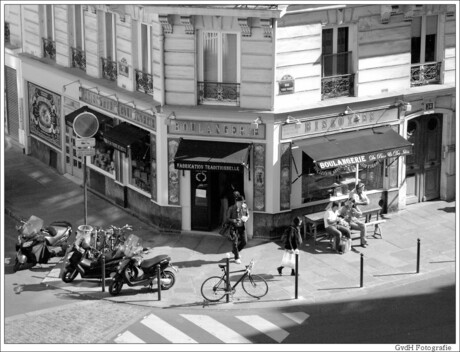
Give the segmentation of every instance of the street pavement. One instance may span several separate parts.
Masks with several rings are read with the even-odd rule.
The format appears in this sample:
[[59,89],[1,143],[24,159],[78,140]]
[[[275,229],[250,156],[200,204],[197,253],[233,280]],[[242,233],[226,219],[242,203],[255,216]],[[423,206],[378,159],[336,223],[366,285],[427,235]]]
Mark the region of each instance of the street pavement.
[[[252,239],[241,253],[243,264],[239,265],[230,260],[230,270],[241,270],[253,257],[255,261],[254,273],[262,276],[268,281],[269,291],[265,297],[258,299],[247,296],[240,285],[228,304],[225,299],[216,304],[205,302],[200,292],[201,285],[206,278],[222,273],[217,265],[226,261],[226,255],[231,249],[231,243],[216,234],[183,231],[179,233],[159,231],[126,210],[88,191],[88,224],[101,227],[132,225],[134,233],[142,239],[145,247],[151,247],[148,257],[160,254],[169,254],[174,265],[179,269],[174,287],[161,293],[161,301],[156,290],[150,291],[148,287],[129,287],[124,285],[120,295],[113,297],[108,292],[109,278],[103,293],[101,282],[97,280],[82,280],[79,275],[74,282],[66,284],[59,278],[64,263],[58,261],[43,280],[42,284],[92,298],[141,306],[168,308],[172,307],[219,309],[242,309],[274,307],[337,301],[366,295],[367,291],[380,287],[386,289],[444,274],[456,274],[456,202],[432,201],[412,205],[396,213],[382,216],[388,220],[381,225],[383,238],[369,238],[370,245],[366,248],[358,246],[360,240],[355,239],[353,250],[343,255],[332,253],[327,242],[321,242],[313,249],[312,239],[308,239],[301,247],[299,258],[298,297],[295,299],[295,278],[289,275],[290,270],[285,268],[283,276],[279,276],[276,269],[280,264],[283,253],[280,243],[263,239]],[[84,222],[83,189],[81,185],[55,171],[33,157],[24,155],[20,147],[6,137],[4,152],[4,199],[5,213],[17,219],[25,219],[32,215],[40,217],[48,224],[56,220],[66,220],[72,223],[74,231]],[[420,252],[419,273],[417,273],[417,243],[420,239]],[[361,252],[363,256],[363,287],[360,276]],[[238,274],[232,274],[232,278],[238,278]]]

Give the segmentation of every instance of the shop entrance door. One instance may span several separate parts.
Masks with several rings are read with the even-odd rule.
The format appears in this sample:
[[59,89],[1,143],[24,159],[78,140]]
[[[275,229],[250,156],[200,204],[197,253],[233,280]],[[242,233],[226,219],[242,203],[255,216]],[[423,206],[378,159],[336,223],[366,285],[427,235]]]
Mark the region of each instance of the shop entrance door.
[[414,144],[414,154],[406,157],[406,204],[410,204],[439,198],[440,194],[441,145],[442,141],[442,114],[431,114],[422,116],[409,120],[407,130],[408,140]]
[[[244,174],[237,172],[221,172],[195,171],[191,170],[191,229],[205,231],[218,231],[222,223],[223,217],[229,205],[234,203],[231,198],[233,190],[237,190],[243,195],[244,178]],[[227,197],[228,203],[221,200],[223,197]]]

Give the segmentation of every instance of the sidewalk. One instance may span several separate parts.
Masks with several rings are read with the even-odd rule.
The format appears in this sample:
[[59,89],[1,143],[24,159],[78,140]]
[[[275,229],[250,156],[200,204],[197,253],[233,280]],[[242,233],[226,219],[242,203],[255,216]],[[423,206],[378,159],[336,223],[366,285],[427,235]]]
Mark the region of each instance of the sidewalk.
[[[388,221],[382,225],[383,239],[369,238],[370,247],[364,248],[357,246],[344,256],[331,253],[326,242],[318,244],[314,252],[311,239],[302,245],[299,258],[298,299],[295,299],[294,277],[289,276],[291,270],[285,269],[282,277],[275,271],[281,260],[283,250],[278,243],[260,239],[252,239],[242,253],[243,264],[247,265],[253,257],[256,262],[253,272],[264,277],[269,285],[269,293],[259,300],[248,297],[239,285],[231,303],[208,304],[203,299],[200,292],[202,282],[208,277],[221,274],[217,263],[225,263],[226,253],[231,251],[231,244],[219,235],[190,232],[174,233],[161,233],[131,214],[88,191],[88,224],[103,227],[131,224],[134,233],[144,240],[144,247],[153,247],[148,257],[160,254],[169,254],[174,265],[179,268],[174,287],[167,291],[161,291],[161,302],[156,291],[149,291],[147,287],[128,287],[124,285],[119,296],[113,297],[108,293],[109,279],[104,293],[98,280],[81,280],[80,276],[68,285],[58,278],[63,264],[57,260],[56,266],[50,265],[50,272],[42,283],[54,287],[100,299],[152,307],[204,307],[219,309],[244,309],[320,302],[343,299],[365,295],[369,290],[381,287],[393,287],[445,273],[456,273],[456,235],[455,226],[456,202],[434,201],[412,205],[396,214],[383,215]],[[5,212],[15,218],[27,218],[32,214],[41,217],[47,224],[55,220],[66,220],[71,222],[74,230],[83,223],[83,190],[81,186],[61,175],[34,158],[24,155],[21,148],[9,142],[5,136],[4,168],[5,182]],[[416,274],[417,239],[420,239],[420,273]],[[360,262],[362,252],[364,260],[363,288],[360,288]],[[237,265],[231,258],[230,271],[243,269],[245,265]],[[355,240],[354,245],[360,244]]]

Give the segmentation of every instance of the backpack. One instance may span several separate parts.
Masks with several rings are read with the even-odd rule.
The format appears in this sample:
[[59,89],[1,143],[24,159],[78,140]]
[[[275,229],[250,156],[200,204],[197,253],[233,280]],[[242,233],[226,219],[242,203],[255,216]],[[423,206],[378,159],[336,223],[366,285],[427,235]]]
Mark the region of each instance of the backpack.
[[290,235],[290,233],[292,226],[288,226],[283,232],[283,233],[280,240],[282,243],[286,243],[287,240]]

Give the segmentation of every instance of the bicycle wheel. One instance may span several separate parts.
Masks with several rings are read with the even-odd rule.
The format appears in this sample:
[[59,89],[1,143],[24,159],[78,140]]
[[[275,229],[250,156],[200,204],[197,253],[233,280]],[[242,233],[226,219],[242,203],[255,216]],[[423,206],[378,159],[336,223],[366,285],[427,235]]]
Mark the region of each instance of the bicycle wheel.
[[242,284],[242,286],[245,292],[249,295],[256,298],[260,298],[266,295],[268,291],[268,285],[265,279],[258,275],[248,275],[243,279]]
[[201,287],[201,293],[203,297],[207,300],[211,302],[216,302],[220,300],[224,297],[225,293],[225,283],[222,277],[214,276],[209,278],[204,281]]

